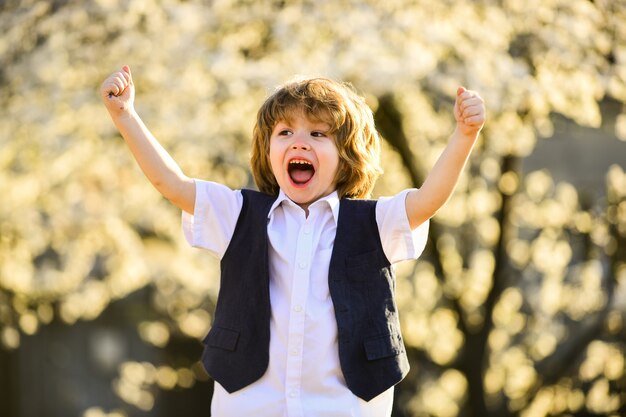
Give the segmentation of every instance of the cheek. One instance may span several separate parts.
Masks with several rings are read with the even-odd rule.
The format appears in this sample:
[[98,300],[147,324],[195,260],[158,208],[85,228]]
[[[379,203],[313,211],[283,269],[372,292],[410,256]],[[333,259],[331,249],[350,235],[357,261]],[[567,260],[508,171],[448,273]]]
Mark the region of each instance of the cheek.
[[333,175],[333,182],[338,183],[342,178],[346,177],[346,171],[347,167],[345,163],[340,160],[339,160],[335,171]]
[[328,154],[328,160],[330,164],[334,167],[335,174],[342,170],[344,164],[342,160],[339,155],[337,148],[334,145],[333,147]]

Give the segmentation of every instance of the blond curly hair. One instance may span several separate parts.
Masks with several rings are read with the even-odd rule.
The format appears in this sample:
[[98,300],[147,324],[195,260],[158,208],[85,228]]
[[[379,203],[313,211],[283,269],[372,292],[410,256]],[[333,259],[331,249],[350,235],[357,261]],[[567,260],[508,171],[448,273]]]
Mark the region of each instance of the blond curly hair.
[[358,95],[350,84],[337,82],[326,78],[310,78],[290,82],[280,87],[268,97],[259,110],[253,132],[251,160],[252,173],[256,184],[260,191],[272,195],[278,195],[279,187],[272,171],[269,157],[270,139],[273,130],[278,122],[290,120],[293,115],[302,112],[313,121],[320,121],[330,125],[330,134],[334,136],[340,162],[335,181],[339,197],[360,198],[369,198],[376,181],[382,173],[380,162],[380,138],[376,129],[372,112],[362,97]]

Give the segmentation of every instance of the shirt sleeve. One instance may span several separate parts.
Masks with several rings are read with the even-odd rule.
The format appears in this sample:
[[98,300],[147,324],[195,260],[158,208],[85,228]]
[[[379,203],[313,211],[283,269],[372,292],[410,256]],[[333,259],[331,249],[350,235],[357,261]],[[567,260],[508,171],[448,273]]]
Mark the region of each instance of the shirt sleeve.
[[391,264],[410,259],[416,259],[420,256],[424,249],[427,241],[429,226],[429,220],[426,221],[414,230],[410,228],[405,202],[408,193],[412,189],[407,189],[392,197],[381,197],[378,201],[376,208],[376,218],[383,249],[387,258]]
[[183,211],[182,216],[182,225],[185,238],[191,246],[208,250],[220,260],[224,254],[234,233],[235,228],[243,203],[243,197],[240,190],[233,190],[221,184],[195,179],[196,191],[196,197],[193,215]]

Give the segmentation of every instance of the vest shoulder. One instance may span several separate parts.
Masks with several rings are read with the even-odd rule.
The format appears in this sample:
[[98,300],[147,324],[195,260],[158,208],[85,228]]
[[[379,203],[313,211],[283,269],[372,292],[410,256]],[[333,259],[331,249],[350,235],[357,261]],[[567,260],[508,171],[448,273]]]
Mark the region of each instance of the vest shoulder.
[[241,191],[245,201],[246,200],[252,203],[272,203],[276,200],[277,196],[264,193],[255,190],[247,189],[242,189]]
[[340,200],[340,207],[344,207],[346,209],[353,211],[363,210],[366,211],[371,210],[375,208],[378,200],[368,199],[358,199],[344,198]]

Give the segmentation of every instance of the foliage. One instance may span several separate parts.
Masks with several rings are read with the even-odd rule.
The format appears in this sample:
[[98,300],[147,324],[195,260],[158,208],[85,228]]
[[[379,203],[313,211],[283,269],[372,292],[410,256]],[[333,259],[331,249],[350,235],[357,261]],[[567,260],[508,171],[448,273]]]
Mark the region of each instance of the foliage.
[[[186,246],[180,232],[179,213],[165,203],[141,176],[98,100],[97,86],[112,70],[129,63],[137,85],[137,107],[143,119],[189,175],[221,182],[235,188],[253,186],[247,167],[250,132],[257,107],[272,88],[297,74],[323,75],[352,82],[369,100],[386,141],[384,159],[385,174],[375,190],[380,195],[419,185],[445,144],[453,125],[451,108],[457,84],[479,91],[487,103],[489,121],[457,192],[432,222],[431,241],[423,260],[399,266],[398,302],[414,369],[398,394],[396,415],[433,416],[619,414],[626,405],[625,345],[626,293],[626,175],[617,163],[606,174],[605,200],[590,201],[568,182],[555,182],[548,170],[524,172],[521,165],[540,141],[554,134],[553,115],[557,113],[584,127],[606,128],[599,105],[603,101],[626,103],[626,2],[622,0],[479,0],[471,2],[413,0],[361,1],[253,1],[243,0],[187,1],[57,0],[48,2],[6,1],[0,10],[0,191],[0,342],[5,349],[19,349],[21,335],[31,335],[55,319],[69,324],[98,317],[111,303],[149,285],[157,319],[143,323],[136,329],[146,342],[165,348],[172,335],[201,339],[208,328],[217,288],[217,262]],[[122,364],[116,390],[123,400],[145,410],[152,406],[149,379],[164,389],[189,386],[198,373],[147,364]],[[620,114],[609,134],[626,141],[626,114]]]

